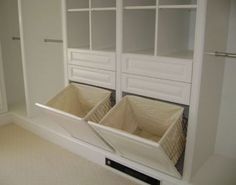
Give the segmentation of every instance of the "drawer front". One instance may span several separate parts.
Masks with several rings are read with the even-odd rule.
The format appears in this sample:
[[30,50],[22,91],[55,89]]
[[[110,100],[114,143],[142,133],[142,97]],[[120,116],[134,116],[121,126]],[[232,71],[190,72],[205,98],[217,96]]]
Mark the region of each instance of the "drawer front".
[[69,64],[76,65],[78,65],[88,67],[96,68],[108,70],[115,70],[115,55],[114,53],[106,52],[92,51],[82,50],[70,49],[68,50]]
[[182,104],[189,105],[190,97],[191,84],[166,80],[157,79],[144,77],[139,77],[139,76],[123,74],[122,77],[122,90],[129,93],[139,94],[140,95],[147,96],[168,101]]
[[99,70],[95,69],[82,67],[69,65],[68,69],[69,71],[69,80],[76,81],[74,82],[79,82],[93,85],[111,89],[115,89],[115,73],[110,71],[103,70]]
[[131,55],[123,55],[122,60],[122,71],[125,73],[142,75],[152,77],[178,81],[191,83],[192,69],[192,60],[180,59],[173,59],[165,57],[146,57]]

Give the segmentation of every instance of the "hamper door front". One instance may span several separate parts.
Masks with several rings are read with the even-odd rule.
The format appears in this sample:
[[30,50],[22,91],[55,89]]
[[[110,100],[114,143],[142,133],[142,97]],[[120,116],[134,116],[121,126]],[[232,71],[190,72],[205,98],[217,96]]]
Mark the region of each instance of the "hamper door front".
[[126,133],[120,132],[119,131],[96,124],[89,122],[90,125],[109,143],[116,151],[121,156],[130,160],[163,172],[173,176],[176,177],[180,178],[180,175],[174,165],[168,157],[160,146],[159,144],[155,144],[149,143],[144,142],[137,137],[134,136]]
[[108,151],[113,151],[88,124],[84,120],[63,112],[52,109],[51,108],[44,105],[39,104],[35,104],[41,109],[41,111],[49,120],[54,122],[58,125],[63,128],[73,137],[87,143],[98,147]]

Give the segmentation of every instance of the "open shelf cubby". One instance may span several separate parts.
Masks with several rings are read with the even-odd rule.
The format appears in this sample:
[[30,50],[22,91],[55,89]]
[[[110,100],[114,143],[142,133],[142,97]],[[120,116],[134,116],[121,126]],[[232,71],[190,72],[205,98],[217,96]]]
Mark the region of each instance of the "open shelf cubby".
[[94,50],[111,51],[115,51],[116,47],[116,11],[96,11],[92,12],[92,49]]
[[127,6],[155,6],[156,4],[156,0],[124,0],[124,4],[125,8]]
[[89,49],[90,47],[90,39],[89,32],[90,34],[89,21],[89,12],[68,12],[67,15],[67,29],[68,43],[68,47],[70,48]]
[[159,0],[159,5],[195,5],[198,3],[196,1],[198,0]]
[[158,25],[158,38],[157,51],[157,55],[164,56],[174,57],[179,58],[192,59],[193,57],[193,52],[195,33],[195,25],[196,13],[195,9],[190,10],[186,9],[161,9],[160,8],[158,18],[159,16]]
[[69,0],[65,1],[68,3],[66,3],[67,9],[88,9],[89,7],[89,0]]
[[115,8],[116,6],[116,0],[91,0],[91,4],[92,8],[106,8],[111,7]]
[[139,54],[154,55],[155,37],[155,24],[156,10],[124,10],[123,27],[123,52],[126,53],[134,53]]

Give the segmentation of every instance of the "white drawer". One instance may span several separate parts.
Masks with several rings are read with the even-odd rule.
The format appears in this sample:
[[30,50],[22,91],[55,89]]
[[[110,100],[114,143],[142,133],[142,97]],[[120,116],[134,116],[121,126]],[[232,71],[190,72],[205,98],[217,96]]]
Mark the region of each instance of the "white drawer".
[[171,80],[179,81],[184,82],[191,82],[192,70],[192,60],[182,59],[176,59],[165,57],[149,57],[132,55],[126,54],[128,55],[123,55],[122,60],[122,71],[125,73],[142,75],[152,77]]
[[168,101],[182,104],[189,105],[190,97],[191,84],[166,80],[157,79],[132,75],[123,74],[122,77],[122,90],[126,92],[146,96]]
[[110,52],[90,51],[86,50],[68,49],[68,55],[69,61],[68,59],[69,64],[78,65],[87,67],[98,68],[108,70],[115,70],[115,54],[111,52]]
[[101,70],[83,67],[70,65],[68,66],[69,74],[69,80],[76,81],[74,82],[79,82],[93,85],[111,89],[115,89],[115,73],[111,71]]

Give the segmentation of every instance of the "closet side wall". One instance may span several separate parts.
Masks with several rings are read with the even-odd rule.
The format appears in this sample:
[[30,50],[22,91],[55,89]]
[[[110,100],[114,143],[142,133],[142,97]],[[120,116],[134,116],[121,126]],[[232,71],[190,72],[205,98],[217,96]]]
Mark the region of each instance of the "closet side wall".
[[[200,91],[200,98],[198,112],[198,123],[196,132],[196,136],[194,154],[192,169],[192,175],[194,175],[197,171],[214,152],[215,140],[216,138],[217,126],[219,115],[220,105],[220,101],[224,71],[224,58],[216,57],[205,54],[204,56],[202,70],[202,75]],[[205,47],[205,52],[210,51],[226,51],[226,46],[228,31],[228,21],[230,4],[230,0],[208,0],[208,4],[206,24]]]
[[[216,153],[232,158],[236,158],[236,121],[236,81],[235,83],[236,75],[236,59],[227,58],[226,60],[225,67],[222,96],[221,99],[221,107],[218,127],[216,143]],[[227,51],[235,53],[236,51],[236,1],[231,0],[230,23],[229,21],[229,33],[228,40]]]
[[0,0],[1,23],[0,28],[0,36],[2,47],[3,62],[4,68],[5,79],[5,83],[7,94],[8,105],[13,106],[16,104],[21,104],[25,102],[24,86],[23,77],[22,64],[21,57],[20,40],[12,40],[12,37],[19,37],[18,11],[17,0]]
[[45,102],[56,94],[64,87],[63,52],[63,47],[62,43],[54,42],[45,42],[44,39],[52,39],[61,40],[62,38],[61,1],[56,0],[44,1],[43,2],[36,0],[19,0],[21,7],[20,11],[22,22],[22,31],[24,47],[24,58],[25,74],[27,79],[28,109],[28,115],[32,117],[38,115],[37,110],[35,104],[37,102],[43,103]]

